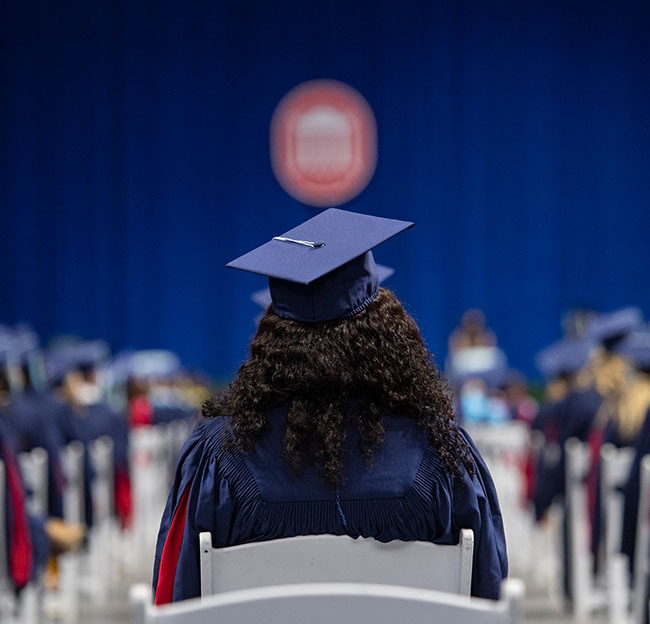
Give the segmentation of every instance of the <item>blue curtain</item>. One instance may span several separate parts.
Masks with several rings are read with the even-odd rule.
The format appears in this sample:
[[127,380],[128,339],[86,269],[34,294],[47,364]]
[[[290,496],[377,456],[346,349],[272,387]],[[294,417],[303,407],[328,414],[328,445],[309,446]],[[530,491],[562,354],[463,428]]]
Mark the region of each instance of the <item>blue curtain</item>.
[[574,304],[605,310],[633,303],[650,313],[650,6],[647,2],[491,1],[430,0],[305,2],[234,0],[218,2],[4,0],[0,6],[0,130],[1,136],[0,199],[3,269],[0,284],[0,322],[30,321],[45,338],[61,331],[108,339],[114,348],[166,346],[221,379],[231,376],[245,354],[257,309],[248,297],[264,279],[224,269],[224,263],[316,213],[289,197],[273,178],[268,155],[269,120],[277,102],[292,86],[313,78],[335,78],[351,85],[365,96],[378,118],[378,168],[367,189],[344,208],[416,221],[416,227],[378,249],[376,258],[398,270],[389,283],[419,323],[430,348],[442,361],[448,335],[466,307],[481,306],[513,364],[531,373],[533,353],[560,334],[559,315]]

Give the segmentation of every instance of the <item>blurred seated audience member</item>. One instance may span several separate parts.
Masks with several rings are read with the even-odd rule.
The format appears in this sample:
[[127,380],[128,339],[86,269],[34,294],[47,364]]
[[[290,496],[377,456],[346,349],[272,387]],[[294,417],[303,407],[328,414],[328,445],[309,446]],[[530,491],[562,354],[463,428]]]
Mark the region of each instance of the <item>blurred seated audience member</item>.
[[0,458],[4,467],[4,483],[5,497],[3,509],[6,535],[0,536],[5,541],[6,563],[8,567],[6,577],[11,581],[14,590],[18,591],[31,581],[41,577],[49,555],[79,548],[83,541],[85,533],[83,526],[64,522],[61,518],[40,516],[28,512],[26,493],[17,458],[18,446],[11,422],[7,422],[6,415],[0,412]]
[[485,317],[482,311],[478,309],[470,309],[463,314],[459,325],[450,335],[448,348],[450,356],[462,349],[470,347],[496,346],[497,342],[495,334],[486,325]]
[[487,375],[474,374],[467,376],[466,380],[460,385],[458,406],[459,410],[458,417],[464,425],[479,424],[497,424],[506,422],[510,419],[509,408],[505,393],[497,387]]
[[[86,445],[102,436],[108,436],[113,442],[115,503],[115,510],[122,523],[127,522],[131,512],[128,442],[128,429],[126,418],[112,410],[105,401],[100,369],[105,366],[109,355],[109,349],[103,341],[96,340],[91,342],[78,341],[60,345],[48,352],[48,370],[57,398],[67,407],[72,420],[75,438]],[[92,503],[90,487],[91,470],[88,459],[88,453],[85,453],[86,469],[85,487],[86,491],[85,519],[88,526],[92,525]]]
[[[539,473],[535,502],[538,517],[542,516],[551,504],[555,496],[563,496],[565,478],[564,445],[568,439],[573,437],[591,444],[593,453],[598,451],[602,442],[602,429],[625,384],[627,365],[625,361],[616,351],[616,346],[632,331],[642,323],[642,316],[637,308],[625,308],[611,313],[597,315],[587,331],[586,342],[566,342],[568,349],[565,355],[568,363],[577,363],[587,349],[589,354],[584,366],[565,377],[568,383],[568,391],[565,397],[555,405],[552,416],[545,424],[545,433],[555,434],[559,452],[559,461],[543,466],[543,471]],[[571,350],[576,359],[572,362]]]
[[[213,397],[204,408],[206,419],[185,444],[161,524],[154,568],[154,586],[157,605],[200,595],[199,532],[211,531],[215,548],[307,534],[326,534],[372,537],[381,541],[410,540],[457,543],[461,527],[473,529],[475,540],[471,594],[496,599],[501,581],[508,573],[502,520],[492,478],[469,436],[456,424],[449,396],[416,325],[393,294],[379,285],[371,248],[413,224],[330,209],[291,231],[292,239],[276,239],[232,262],[230,266],[268,275],[282,266],[281,278],[270,278],[273,305],[265,312],[250,348],[250,355],[225,393]],[[304,241],[346,240],[347,244],[306,247]],[[267,252],[277,252],[275,263]]]
[[[598,505],[598,462],[600,447],[603,441],[603,431],[620,397],[626,382],[627,362],[617,353],[616,348],[625,337],[642,323],[641,312],[635,308],[625,308],[611,313],[597,315],[587,330],[584,341],[563,341],[553,346],[559,350],[559,360],[566,358],[564,368],[560,367],[562,375],[568,384],[568,391],[562,400],[556,403],[551,414],[547,414],[543,429],[553,435],[557,432],[557,439],[549,438],[540,459],[533,498],[536,516],[541,521],[554,500],[563,502],[565,490],[565,460],[564,445],[570,437],[589,444],[592,458],[592,467],[587,479],[588,497],[588,513],[592,523],[592,548],[597,552],[600,533],[600,515],[597,511]],[[563,572],[565,592],[570,595],[567,578],[568,561],[565,547]],[[566,372],[580,361],[586,350],[589,356],[583,366],[567,376]]]
[[598,314],[595,311],[587,307],[577,307],[567,311],[563,316],[561,323],[564,337],[571,340],[580,340],[586,338],[586,334],[589,327]]
[[523,422],[531,426],[536,421],[538,410],[538,403],[530,393],[526,376],[518,370],[508,368],[504,373],[500,386],[505,395],[509,411],[510,419]]
[[206,387],[201,388],[181,366],[180,360],[174,353],[164,350],[124,351],[116,357],[112,367],[112,381],[114,388],[114,393],[122,395],[130,427],[135,427],[158,424],[196,416],[199,407],[209,396]]
[[6,328],[0,336],[0,391],[2,398],[0,409],[11,424],[16,436],[19,451],[29,451],[40,446],[47,452],[48,462],[48,514],[54,517],[63,517],[63,494],[64,480],[60,454],[65,442],[64,434],[54,414],[60,408],[48,391],[43,358],[38,339],[34,333],[24,328],[13,330]]
[[587,439],[590,449],[591,461],[586,480],[588,492],[589,513],[592,524],[592,549],[596,570],[600,565],[601,514],[600,485],[600,451],[603,444],[608,443],[620,448],[634,444],[642,424],[646,409],[640,410],[636,402],[639,392],[643,393],[643,380],[637,377],[635,384],[632,364],[624,355],[621,349],[631,333],[643,326],[643,319],[640,309],[629,307],[610,313],[597,315],[587,329],[587,335],[601,345],[596,351],[592,360],[595,387],[603,398],[592,424]]
[[640,484],[640,471],[641,461],[645,455],[650,454],[650,331],[633,332],[621,345],[618,351],[632,363],[636,371],[621,401],[621,422],[628,421],[628,426],[637,431],[636,436],[627,436],[636,451],[627,482],[623,489],[624,499],[624,513],[621,551],[628,556],[631,573],[634,569],[634,560]]
[[533,423],[533,428],[542,432],[548,442],[557,442],[559,438],[560,427],[562,423],[564,401],[566,400],[576,382],[576,377],[589,360],[589,355],[594,346],[591,341],[564,338],[541,350],[536,357],[536,364],[545,379],[544,397],[536,419]]

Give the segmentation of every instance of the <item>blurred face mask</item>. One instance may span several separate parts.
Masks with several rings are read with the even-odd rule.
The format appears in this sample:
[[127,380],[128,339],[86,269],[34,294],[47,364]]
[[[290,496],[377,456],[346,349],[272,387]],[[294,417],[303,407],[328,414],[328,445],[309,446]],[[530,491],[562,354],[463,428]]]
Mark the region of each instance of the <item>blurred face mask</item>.
[[99,385],[94,383],[83,381],[74,389],[74,397],[77,403],[84,406],[93,405],[99,403],[101,399],[101,389]]
[[480,421],[489,419],[489,404],[485,393],[479,386],[468,384],[462,389],[460,401],[461,407],[461,412],[464,420],[468,421]]

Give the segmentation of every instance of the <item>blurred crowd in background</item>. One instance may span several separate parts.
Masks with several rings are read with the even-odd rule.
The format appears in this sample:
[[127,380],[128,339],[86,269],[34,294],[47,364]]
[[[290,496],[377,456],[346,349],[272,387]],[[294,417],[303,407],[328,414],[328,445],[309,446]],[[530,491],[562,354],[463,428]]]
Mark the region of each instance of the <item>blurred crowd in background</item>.
[[[55,591],[59,586],[56,554],[82,548],[95,521],[97,502],[93,500],[94,467],[89,447],[96,440],[109,440],[112,451],[112,491],[111,511],[120,528],[127,529],[132,523],[134,491],[132,487],[134,463],[130,442],[133,430],[181,421],[191,423],[197,418],[200,405],[209,395],[209,380],[200,373],[185,369],[175,354],[162,350],[120,352],[112,356],[108,345],[100,340],[87,341],[76,337],[56,337],[45,350],[35,333],[28,326],[4,327],[0,328],[0,458],[3,462],[6,487],[2,509],[6,560],[0,576],[18,591],[35,579],[44,578],[47,586]],[[64,455],[69,444],[83,444],[82,507],[71,521],[66,505],[67,473]],[[31,504],[30,499],[39,496],[25,457],[35,449],[44,450],[46,458],[46,490],[42,504]]]
[[[133,534],[126,548],[152,550],[159,515],[183,439],[197,423],[203,401],[216,389],[204,374],[184,367],[176,354],[165,350],[129,351],[112,354],[106,342],[59,335],[44,348],[35,332],[25,325],[0,328],[0,458],[4,465],[4,552],[3,570],[4,590],[12,596],[35,581],[54,596],[61,588],[59,555],[87,550],[97,510],[92,443],[108,439],[112,450],[110,520],[118,534]],[[534,356],[541,380],[530,380],[510,366],[481,310],[467,310],[449,338],[449,349],[443,372],[453,396],[458,420],[467,428],[490,463],[490,449],[482,449],[483,431],[504,431],[514,422],[526,436],[514,463],[517,482],[515,499],[500,491],[506,524],[515,516],[528,518],[532,526],[543,526],[551,506],[562,505],[566,479],[565,442],[574,437],[588,445],[592,459],[586,477],[594,570],[598,570],[602,530],[599,494],[599,451],[606,443],[634,449],[635,460],[625,481],[625,525],[620,547],[633,568],[639,488],[639,463],[650,447],[650,332],[639,308],[626,308],[605,314],[573,309],[562,321],[564,336]],[[66,509],[67,480],[71,479],[65,456],[71,442],[83,444],[81,508],[71,515]],[[152,431],[180,421],[161,469],[148,455],[156,454],[155,445],[134,452],[138,432]],[[46,459],[46,489],[40,505],[34,502],[39,487],[25,457],[42,448]],[[134,530],[133,510],[139,496],[147,521]],[[565,554],[561,590],[568,600],[572,595]],[[138,488],[132,485],[145,463],[151,471]],[[503,488],[498,465],[491,466],[498,488]],[[154,552],[143,552],[145,571]],[[566,531],[558,531],[557,540],[566,540]],[[511,556],[515,571],[520,562]]]

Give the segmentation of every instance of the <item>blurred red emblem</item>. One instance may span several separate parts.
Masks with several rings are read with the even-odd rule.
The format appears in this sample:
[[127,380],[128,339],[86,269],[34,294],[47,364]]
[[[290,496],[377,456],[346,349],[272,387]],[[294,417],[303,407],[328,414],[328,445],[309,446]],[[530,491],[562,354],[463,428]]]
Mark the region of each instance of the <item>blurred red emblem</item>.
[[279,103],[272,117],[270,141],[272,168],[281,186],[294,198],[306,204],[317,206],[331,206],[343,204],[358,195],[367,185],[375,170],[377,155],[376,123],[372,110],[365,99],[355,90],[349,86],[333,80],[315,80],[300,84],[289,92]]

